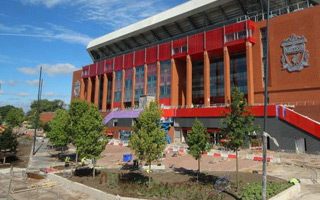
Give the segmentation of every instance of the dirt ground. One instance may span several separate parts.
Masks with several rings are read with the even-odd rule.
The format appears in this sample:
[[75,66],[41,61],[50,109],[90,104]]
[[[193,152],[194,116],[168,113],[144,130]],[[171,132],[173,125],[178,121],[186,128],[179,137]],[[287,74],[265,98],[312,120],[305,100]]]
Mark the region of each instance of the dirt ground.
[[6,168],[10,167],[11,164],[15,167],[20,168],[25,168],[28,166],[29,158],[32,146],[32,138],[29,136],[21,136],[17,138],[18,142],[17,153],[15,157],[10,157],[6,159],[6,163],[10,163],[10,164],[0,165],[0,168]]
[[[106,168],[122,168],[122,158],[123,154],[133,153],[130,148],[126,147],[119,146],[107,145],[105,149],[101,154],[101,158],[98,160],[97,165]],[[236,167],[235,159],[230,159],[226,160],[222,158],[215,158],[211,156],[204,155],[201,160],[201,170],[206,171],[235,171]],[[169,170],[176,168],[183,168],[191,170],[196,170],[198,165],[196,160],[191,156],[187,154],[175,156],[171,153],[166,155],[166,156],[161,163],[165,165],[165,169]],[[261,168],[261,162],[258,162],[250,160],[239,160],[239,169],[243,171],[249,171],[253,168]]]
[[[147,182],[148,178],[146,173],[144,173],[137,171],[130,171],[111,169],[106,170],[102,170],[96,178],[92,178],[92,176],[74,176],[69,179],[109,193],[116,195],[131,197],[143,198],[143,195],[139,191],[144,187],[148,187],[143,184],[141,186],[141,182]],[[200,186],[201,192],[212,192],[215,196],[219,195],[217,191],[213,189],[213,184],[217,178],[222,177],[227,177],[231,182],[231,188],[228,193],[223,193],[221,199],[226,200],[232,200],[237,199],[234,197],[235,189],[235,184],[236,176],[234,172],[213,172],[205,173],[201,174],[199,180],[199,185],[196,181],[196,173],[191,170],[187,170],[183,168],[177,168],[170,172],[155,172],[151,173],[152,180],[158,183],[168,184],[172,186],[177,185],[185,185],[192,188]],[[248,183],[257,182],[261,182],[261,175],[252,173],[248,173],[240,172],[239,176],[240,184],[240,188],[244,187]],[[112,179],[114,182],[114,175],[112,178],[110,174],[117,175],[117,185],[103,184],[101,181],[101,174],[106,174],[106,182],[109,183],[108,179]],[[278,178],[272,177],[268,177],[268,180],[274,182],[283,182],[283,180]],[[123,179],[126,179],[126,181],[140,183],[133,186],[128,186],[128,184],[124,183]],[[158,199],[155,197],[148,197],[151,199]],[[136,187],[141,187],[142,188],[135,188]],[[186,192],[188,194],[188,188]],[[215,197],[211,199],[216,199]]]

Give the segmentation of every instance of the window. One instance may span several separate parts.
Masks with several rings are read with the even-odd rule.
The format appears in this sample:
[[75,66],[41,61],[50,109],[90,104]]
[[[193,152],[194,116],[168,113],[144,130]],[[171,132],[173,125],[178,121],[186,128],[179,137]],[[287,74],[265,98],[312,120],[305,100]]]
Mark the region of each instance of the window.
[[230,76],[231,88],[236,87],[238,87],[242,93],[247,94],[247,72],[246,55],[244,54],[238,54],[240,55],[235,55],[230,57]]
[[160,98],[168,98],[170,97],[171,87],[171,61],[169,60],[165,61],[162,61],[160,64]]
[[121,97],[122,83],[122,71],[118,71],[116,72],[115,89],[115,93],[114,102],[119,102],[121,101]]
[[223,103],[224,101],[224,63],[222,58],[217,58],[219,59],[214,59],[210,64],[210,88],[211,102],[214,103]]
[[203,78],[203,62],[202,60],[200,61],[196,61],[192,63],[192,95],[193,103],[196,104],[203,104],[204,102],[204,90],[203,85],[204,87]]
[[135,79],[136,77],[135,93],[135,101],[139,101],[140,95],[141,97],[144,93],[144,66],[138,66],[140,67],[136,67],[136,75]]
[[148,92],[147,90],[147,95],[152,96],[156,96],[157,80],[157,68],[156,63],[152,63],[154,64],[148,64],[147,76],[148,82],[147,82],[148,84],[148,88],[147,86]]
[[132,92],[132,79],[133,69],[131,68],[132,69],[127,69],[125,73],[125,97],[124,101],[127,102],[131,102]]

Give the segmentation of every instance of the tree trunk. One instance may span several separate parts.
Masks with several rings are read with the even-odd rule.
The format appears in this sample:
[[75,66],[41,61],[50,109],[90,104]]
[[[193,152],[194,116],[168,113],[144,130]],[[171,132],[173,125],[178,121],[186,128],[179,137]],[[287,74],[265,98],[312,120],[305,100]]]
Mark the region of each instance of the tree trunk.
[[199,158],[198,161],[198,165],[197,178],[197,183],[199,180],[200,168],[200,164],[201,158]]
[[149,164],[148,178],[148,187],[151,187],[151,175],[150,177],[151,169],[151,161]]
[[95,179],[95,165],[93,163],[93,179]]
[[76,151],[76,161],[75,159],[76,163],[76,167],[77,167],[78,161],[78,153]]
[[238,150],[236,150],[236,190],[238,193],[239,185],[239,174],[238,159]]

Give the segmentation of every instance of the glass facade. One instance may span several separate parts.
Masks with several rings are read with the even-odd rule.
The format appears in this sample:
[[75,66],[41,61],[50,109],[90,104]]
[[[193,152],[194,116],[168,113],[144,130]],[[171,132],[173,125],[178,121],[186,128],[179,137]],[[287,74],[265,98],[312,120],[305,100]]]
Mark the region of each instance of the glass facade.
[[157,77],[157,68],[156,63],[152,63],[154,64],[148,64],[147,77],[148,82],[146,83],[148,84],[147,91],[147,95],[150,96],[156,96]]
[[99,92],[98,103],[98,107],[100,111],[102,108],[103,91],[103,85],[104,77],[102,74],[99,79]]
[[210,89],[211,103],[223,103],[224,101],[224,63],[222,58],[217,58],[219,59],[213,59],[211,63],[210,64]]
[[107,109],[109,109],[111,104],[111,100],[112,86],[112,76],[108,76],[108,81],[107,85],[108,83],[107,87],[108,85],[107,90]]
[[136,75],[135,79],[136,77],[135,92],[135,101],[139,101],[140,96],[144,94],[144,66],[138,66],[140,67],[136,67]]
[[127,69],[125,72],[125,96],[124,101],[127,102],[131,102],[132,92],[132,81],[133,69],[131,68],[132,69]]
[[121,101],[121,97],[122,81],[122,71],[116,71],[116,78],[115,83],[114,102],[119,102]]
[[192,64],[192,100],[194,104],[203,104],[204,102],[204,89],[203,70],[203,60],[199,61],[194,61]]
[[231,88],[236,87],[238,87],[242,93],[247,94],[247,72],[246,55],[244,54],[240,54],[238,55],[234,55],[230,57],[230,76]]
[[171,85],[171,61],[169,60],[165,61],[162,61],[160,64],[160,98],[170,98],[170,94],[171,90],[170,91]]

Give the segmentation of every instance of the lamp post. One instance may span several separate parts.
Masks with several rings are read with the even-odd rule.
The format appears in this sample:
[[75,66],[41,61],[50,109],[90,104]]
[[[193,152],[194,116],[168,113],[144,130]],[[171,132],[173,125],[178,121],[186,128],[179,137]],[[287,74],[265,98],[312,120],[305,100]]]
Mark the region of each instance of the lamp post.
[[267,131],[267,115],[268,117],[267,109],[269,100],[268,95],[268,80],[269,74],[268,76],[269,68],[269,24],[270,4],[270,0],[267,0],[267,10],[266,37],[266,60],[265,65],[264,86],[264,121],[262,138],[263,142],[263,158],[262,177],[262,200],[266,200],[267,198],[266,192],[267,190],[267,173],[266,169],[267,165],[267,134],[265,134]]

